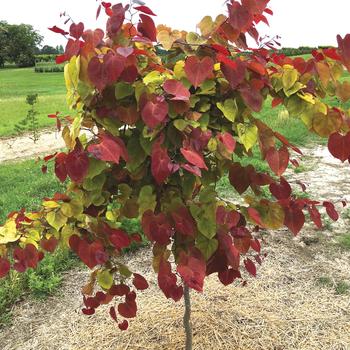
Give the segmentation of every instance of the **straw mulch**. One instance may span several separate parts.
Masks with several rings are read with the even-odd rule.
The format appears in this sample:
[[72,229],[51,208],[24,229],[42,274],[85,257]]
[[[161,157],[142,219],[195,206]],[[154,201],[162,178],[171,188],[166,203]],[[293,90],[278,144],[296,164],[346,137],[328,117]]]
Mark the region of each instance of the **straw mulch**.
[[[311,228],[306,228],[300,237],[292,239],[289,232],[281,230],[265,237],[267,244],[264,248],[268,255],[260,269],[257,278],[247,278],[248,284],[244,287],[238,284],[224,288],[217,280],[216,276],[211,276],[207,281],[204,294],[192,293],[194,344],[193,349],[213,350],[220,349],[251,350],[350,350],[350,294],[336,295],[335,285],[340,282],[350,283],[350,251],[341,251],[334,236],[348,232],[350,220],[341,220],[328,231],[316,232]],[[141,272],[150,282],[151,288],[138,296],[139,311],[138,316],[131,324],[128,332],[120,332],[108,314],[108,309],[98,309],[94,316],[88,317],[81,314],[82,300],[79,290],[88,278],[87,271],[73,271],[67,274],[61,293],[42,303],[28,300],[17,305],[13,311],[13,325],[0,331],[0,350],[148,350],[168,350],[183,349],[184,337],[182,326],[183,304],[167,301],[156,286],[156,279],[150,267],[151,253],[143,249],[127,260],[135,272]],[[310,160],[305,163],[313,170],[297,175],[289,175],[296,180],[302,180],[310,185],[310,192],[317,194],[320,198],[336,200],[347,198],[350,202],[350,179],[348,165],[341,165],[333,160],[324,147],[312,149]],[[320,277],[326,277],[331,283],[321,283]]]
[[[203,294],[192,293],[194,340],[194,349],[279,350],[348,350],[350,346],[350,295],[337,295],[331,286],[323,286],[318,281],[319,276],[329,276],[335,280],[350,280],[350,254],[338,250],[333,246],[322,244],[303,247],[296,241],[291,240],[287,232],[277,232],[270,240],[267,250],[269,254],[259,271],[259,277],[255,279],[248,278],[248,286],[237,285],[224,288],[217,280],[215,276],[210,277]],[[88,277],[86,271],[73,271],[67,277],[61,294],[43,303],[30,301],[21,304],[14,309],[14,324],[0,333],[0,348],[4,350],[16,349],[25,350],[64,350],[183,349],[184,337],[182,326],[183,304],[169,301],[158,291],[153,273],[148,265],[150,253],[147,249],[137,253],[133,258],[133,269],[143,272],[151,281],[151,288],[138,296],[139,313],[127,332],[120,332],[109,317],[106,309],[100,309],[92,318],[80,314],[81,298],[78,291],[82,281]]]

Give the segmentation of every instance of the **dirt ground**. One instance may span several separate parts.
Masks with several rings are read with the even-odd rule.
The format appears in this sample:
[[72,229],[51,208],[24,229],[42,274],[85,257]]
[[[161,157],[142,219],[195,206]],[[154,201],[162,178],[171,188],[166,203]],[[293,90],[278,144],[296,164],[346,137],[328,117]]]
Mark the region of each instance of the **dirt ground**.
[[[300,236],[295,238],[286,230],[279,230],[264,236],[266,243],[263,247],[268,255],[258,272],[258,278],[247,278],[248,283],[244,288],[241,283],[224,288],[214,275],[208,279],[203,294],[192,292],[194,349],[277,350],[350,350],[350,293],[339,293],[336,287],[341,282],[350,283],[350,252],[341,248],[338,243],[338,236],[347,232],[350,220],[344,216],[337,223],[329,225],[327,221],[324,229],[316,230],[310,225],[305,228]],[[150,251],[145,249],[134,254],[129,264],[135,272],[141,272],[150,282],[150,288],[138,296],[139,309],[137,318],[132,320],[128,332],[120,332],[108,314],[108,309],[99,308],[94,316],[88,317],[81,314],[82,301],[80,288],[88,277],[88,271],[75,270],[67,273],[63,286],[57,295],[44,302],[28,300],[15,306],[13,310],[13,324],[7,328],[0,330],[0,348],[4,350],[92,350],[183,349],[184,335],[182,328],[183,304],[167,301],[156,286],[156,280],[150,265]],[[308,185],[308,192],[313,193],[320,199],[338,201],[342,199],[350,200],[350,167],[332,159],[325,147],[316,147],[303,162],[305,171],[299,174],[289,171],[289,177],[295,181],[301,180]]]

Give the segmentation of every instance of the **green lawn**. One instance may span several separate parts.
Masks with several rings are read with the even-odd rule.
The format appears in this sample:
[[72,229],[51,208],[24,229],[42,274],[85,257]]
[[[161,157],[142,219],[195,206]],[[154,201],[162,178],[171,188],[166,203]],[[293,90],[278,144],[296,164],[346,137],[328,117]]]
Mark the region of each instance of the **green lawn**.
[[63,187],[55,177],[50,166],[49,169],[48,174],[44,175],[41,171],[41,165],[32,160],[19,163],[0,164],[0,181],[1,185],[0,200],[0,225],[3,224],[8,213],[23,208],[30,210],[32,210],[40,207],[41,199],[47,196],[52,196],[55,192],[63,190]]
[[69,113],[66,103],[65,97],[66,91],[64,82],[63,73],[35,73],[33,68],[24,68],[20,69],[4,69],[0,70],[0,137],[15,134],[14,126],[27,115],[28,105],[25,104],[27,94],[39,94],[37,108],[39,115],[39,127],[54,126],[54,121],[48,118],[47,115],[59,111],[65,114]]

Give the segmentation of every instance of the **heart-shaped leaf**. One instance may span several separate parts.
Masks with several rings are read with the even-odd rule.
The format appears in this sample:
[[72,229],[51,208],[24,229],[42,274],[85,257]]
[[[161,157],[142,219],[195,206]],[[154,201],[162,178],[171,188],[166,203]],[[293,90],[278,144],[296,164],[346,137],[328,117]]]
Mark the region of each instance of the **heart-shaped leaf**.
[[185,71],[188,78],[192,85],[196,88],[202,84],[205,80],[211,76],[214,66],[214,62],[211,57],[206,57],[201,60],[195,56],[191,56],[186,60],[185,67]]

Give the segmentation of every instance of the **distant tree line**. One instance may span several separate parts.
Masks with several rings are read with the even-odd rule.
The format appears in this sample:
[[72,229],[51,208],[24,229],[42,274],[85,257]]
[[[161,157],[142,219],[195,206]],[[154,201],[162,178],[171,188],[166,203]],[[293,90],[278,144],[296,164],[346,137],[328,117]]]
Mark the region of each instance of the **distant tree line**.
[[62,45],[54,47],[47,45],[40,47],[44,37],[37,32],[31,25],[25,24],[15,25],[17,24],[10,24],[5,21],[0,21],[0,68],[4,67],[5,63],[13,63],[20,67],[30,67],[35,65],[36,55],[55,55],[63,53],[64,49]]
[[282,48],[279,50],[278,51],[279,54],[283,54],[287,56],[295,56],[300,55],[311,54],[312,52],[313,51],[319,49],[325,49],[331,47],[329,46],[321,46],[315,47],[301,46],[297,48],[292,48],[286,47]]

